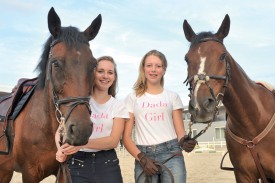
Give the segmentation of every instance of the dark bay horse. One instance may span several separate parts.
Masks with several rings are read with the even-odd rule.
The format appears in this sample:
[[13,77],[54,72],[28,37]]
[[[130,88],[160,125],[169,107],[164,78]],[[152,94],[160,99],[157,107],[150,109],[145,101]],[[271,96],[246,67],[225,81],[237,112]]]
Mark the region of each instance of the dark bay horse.
[[190,95],[189,110],[192,116],[192,121],[200,123],[207,123],[212,121],[219,109],[221,101],[225,107],[228,116],[226,126],[226,141],[230,159],[234,168],[235,179],[239,183],[251,183],[258,182],[260,178],[264,182],[275,182],[275,148],[274,144],[275,138],[274,114],[275,110],[275,99],[272,93],[267,89],[251,80],[244,71],[232,57],[224,45],[223,40],[229,33],[230,25],[230,20],[228,15],[226,15],[220,27],[216,33],[207,32],[203,32],[196,34],[186,20],[183,22],[183,29],[187,40],[191,43],[185,59],[188,67],[188,72],[187,81],[190,86]]
[[67,27],[61,27],[61,20],[52,7],[48,14],[48,25],[50,36],[45,43],[43,52],[37,68],[39,70],[38,81],[35,91],[22,111],[14,121],[14,137],[11,152],[7,155],[0,155],[0,183],[6,183],[10,182],[14,171],[21,172],[24,183],[38,183],[46,177],[57,174],[59,164],[55,159],[55,154],[57,150],[54,138],[57,129],[60,124],[64,127],[63,141],[73,145],[83,145],[87,143],[92,131],[92,127],[90,117],[89,101],[92,88],[92,75],[96,62],[89,45],[89,41],[93,40],[98,33],[102,23],[101,15],[94,19],[90,25],[85,31],[81,32],[76,28],[71,26]]

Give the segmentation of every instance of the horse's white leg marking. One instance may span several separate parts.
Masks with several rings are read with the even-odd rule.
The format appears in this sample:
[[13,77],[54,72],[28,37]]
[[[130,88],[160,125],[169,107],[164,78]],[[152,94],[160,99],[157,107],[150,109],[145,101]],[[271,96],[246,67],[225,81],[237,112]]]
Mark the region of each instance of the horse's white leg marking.
[[[206,58],[207,57],[202,57],[200,52],[200,48],[198,49],[198,53],[200,56],[200,64],[197,74],[201,74],[204,73]],[[197,83],[194,90],[194,96],[195,108],[196,110],[200,110],[200,107],[197,101],[198,101],[197,99],[199,87],[201,86],[201,82],[197,82]]]

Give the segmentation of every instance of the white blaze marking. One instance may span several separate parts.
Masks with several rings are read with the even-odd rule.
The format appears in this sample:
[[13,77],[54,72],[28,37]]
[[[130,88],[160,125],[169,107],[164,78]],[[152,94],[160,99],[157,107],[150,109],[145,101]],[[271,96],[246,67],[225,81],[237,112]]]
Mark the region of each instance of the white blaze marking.
[[76,52],[78,56],[78,60],[76,61],[80,62],[80,59],[81,53],[82,52],[78,51]]
[[[199,87],[201,86],[201,82],[197,82],[197,83],[194,90],[194,95],[195,109],[201,110],[200,109],[200,107],[197,101],[198,101],[197,98]],[[207,57],[202,57],[200,56],[200,65],[198,71],[198,73],[196,74],[200,74],[204,73],[206,58]],[[199,47],[198,54],[200,55],[200,49]]]

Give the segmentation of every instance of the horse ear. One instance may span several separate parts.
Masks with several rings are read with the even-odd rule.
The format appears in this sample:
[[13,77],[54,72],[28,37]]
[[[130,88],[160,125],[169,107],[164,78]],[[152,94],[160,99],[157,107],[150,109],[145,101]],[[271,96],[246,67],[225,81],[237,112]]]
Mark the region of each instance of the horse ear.
[[191,27],[187,21],[188,20],[184,20],[183,27],[183,28],[185,35],[186,38],[190,43],[191,41],[196,35],[194,31],[193,31]]
[[230,19],[228,14],[227,13],[219,29],[216,34],[216,36],[219,40],[223,41],[224,38],[228,35],[230,27]]
[[60,33],[61,29],[61,22],[59,17],[56,13],[53,7],[52,7],[49,12],[48,15],[48,27],[51,34],[55,39]]
[[94,39],[98,33],[102,23],[102,18],[100,13],[93,21],[89,27],[84,31],[84,34],[88,39],[90,41]]

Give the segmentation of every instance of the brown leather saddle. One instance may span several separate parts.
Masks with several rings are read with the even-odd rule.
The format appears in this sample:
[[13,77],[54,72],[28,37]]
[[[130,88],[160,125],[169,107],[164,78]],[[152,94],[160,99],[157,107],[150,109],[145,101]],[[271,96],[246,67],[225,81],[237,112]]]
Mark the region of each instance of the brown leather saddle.
[[23,78],[18,81],[17,85],[13,88],[11,93],[7,93],[1,92],[0,101],[0,155],[3,154],[9,154],[10,151],[12,146],[12,140],[14,136],[13,123],[14,121],[26,104],[31,96],[35,88],[36,84],[38,80],[37,78],[29,79]]

